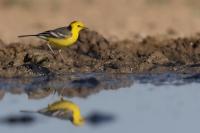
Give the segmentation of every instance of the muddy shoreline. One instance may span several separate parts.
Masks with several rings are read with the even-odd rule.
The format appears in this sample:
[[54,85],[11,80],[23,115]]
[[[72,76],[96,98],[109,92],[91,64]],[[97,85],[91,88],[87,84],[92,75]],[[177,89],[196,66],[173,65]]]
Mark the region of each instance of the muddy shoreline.
[[[6,44],[2,41],[0,41],[0,77],[32,76],[54,74],[60,74],[78,72],[96,72],[119,73],[163,73],[167,72],[184,73],[200,73],[200,37],[198,34],[191,37],[175,37],[171,35],[152,36],[142,37],[138,35],[130,39],[114,41],[107,40],[101,35],[94,31],[82,31],[77,44],[69,48],[62,49],[62,54],[66,60],[63,63],[59,55],[54,57],[45,44],[45,42],[40,42],[28,44],[19,42],[15,43]],[[57,52],[56,48],[53,49]]]

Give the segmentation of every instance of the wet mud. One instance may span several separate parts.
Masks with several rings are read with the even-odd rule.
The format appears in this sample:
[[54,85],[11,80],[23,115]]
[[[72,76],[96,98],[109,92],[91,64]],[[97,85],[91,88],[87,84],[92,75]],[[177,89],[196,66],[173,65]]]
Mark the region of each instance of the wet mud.
[[173,37],[173,35],[164,35],[143,37],[139,35],[135,35],[133,38],[122,40],[110,40],[105,38],[101,35],[94,31],[85,30],[81,32],[78,42],[72,47],[62,49],[62,54],[65,60],[63,62],[57,48],[53,48],[57,54],[53,55],[46,45],[46,42],[39,42],[27,44],[20,41],[15,43],[6,44],[2,41],[0,41],[0,77],[34,76],[43,75],[48,75],[83,72],[96,72],[119,73],[163,73],[167,72],[184,73],[195,73],[200,72],[200,37],[198,34],[191,37]]

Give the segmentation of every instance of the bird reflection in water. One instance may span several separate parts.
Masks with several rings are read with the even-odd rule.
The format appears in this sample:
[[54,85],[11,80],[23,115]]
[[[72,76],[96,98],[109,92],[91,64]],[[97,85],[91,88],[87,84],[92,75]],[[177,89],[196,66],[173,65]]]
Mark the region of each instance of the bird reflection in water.
[[[37,111],[37,113],[39,113],[47,116],[54,117],[61,119],[65,119],[65,120],[67,119],[71,121],[75,126],[79,126],[83,125],[85,121],[81,114],[79,106],[71,101],[61,98],[60,100],[48,105],[47,107]],[[21,111],[24,112],[33,112],[31,111]]]
[[[85,117],[82,116],[81,113],[79,106],[71,101],[66,99],[61,98],[61,99],[51,104],[50,104],[46,107],[35,112],[37,113],[51,117],[55,117],[64,120],[69,120],[71,121],[73,125],[77,126],[81,126],[85,124],[86,122],[90,124],[91,125],[95,125],[95,126],[106,122],[110,122],[114,120],[114,116],[113,115],[96,112],[94,112]],[[35,113],[34,111],[20,111],[22,112]]]

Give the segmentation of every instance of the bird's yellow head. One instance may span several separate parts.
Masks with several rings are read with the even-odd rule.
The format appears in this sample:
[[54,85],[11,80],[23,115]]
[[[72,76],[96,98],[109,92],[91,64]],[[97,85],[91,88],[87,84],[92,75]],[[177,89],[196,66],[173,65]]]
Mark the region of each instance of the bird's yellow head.
[[70,23],[71,28],[77,31],[79,31],[83,29],[87,29],[85,26],[83,22],[79,21],[74,21]]
[[72,123],[76,126],[82,126],[85,122],[84,118],[80,117],[78,118],[72,118]]

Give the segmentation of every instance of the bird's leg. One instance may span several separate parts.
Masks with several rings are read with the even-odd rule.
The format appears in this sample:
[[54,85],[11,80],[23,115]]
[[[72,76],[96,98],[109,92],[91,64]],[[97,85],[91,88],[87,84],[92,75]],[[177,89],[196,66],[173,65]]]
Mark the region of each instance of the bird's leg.
[[56,58],[56,55],[49,43],[47,43],[47,45],[53,54],[53,57]]
[[60,48],[58,51],[60,56],[61,56],[62,62],[64,62],[65,61],[63,56],[61,52],[62,52]]
[[61,95],[60,100],[62,101],[64,99],[63,96],[64,91],[64,87],[63,87],[60,92],[60,97]]
[[[49,43],[47,43],[47,45],[51,51],[53,55],[54,58],[56,59],[57,54],[55,53]],[[64,58],[61,53],[61,49],[58,50],[60,57],[61,55],[62,62],[64,62]]]

